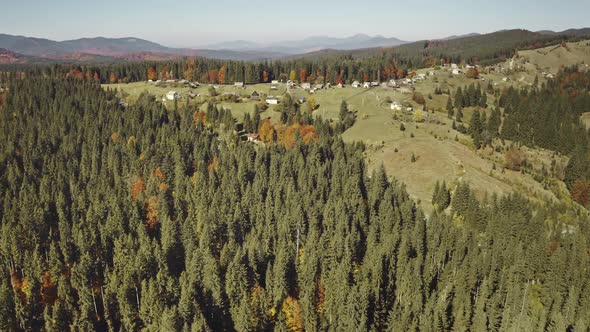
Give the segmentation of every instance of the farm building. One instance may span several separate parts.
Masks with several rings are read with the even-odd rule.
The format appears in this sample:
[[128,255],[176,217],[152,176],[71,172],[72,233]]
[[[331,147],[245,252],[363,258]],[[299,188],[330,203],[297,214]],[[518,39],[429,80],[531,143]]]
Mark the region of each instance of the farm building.
[[170,91],[166,94],[165,98],[168,100],[176,100],[181,98],[179,93],[175,91]]
[[337,86],[339,88],[343,88],[344,86],[344,84],[342,83],[338,83]]
[[169,79],[165,81],[167,82],[165,83],[174,83],[177,81],[173,79]]
[[314,90],[315,88],[315,90],[319,90],[324,88],[324,84],[315,84]]
[[277,105],[279,102],[277,97],[272,96],[268,96],[266,99],[266,103],[272,105]]
[[277,80],[273,80],[272,79],[271,84],[275,84],[278,85],[279,83],[279,81]]
[[363,84],[363,88],[370,88],[371,85],[370,82],[364,82]]
[[300,85],[302,89],[307,90],[311,89],[311,84],[309,83],[301,83],[301,85]]
[[393,79],[392,79],[388,81],[387,84],[388,87],[396,87],[397,85],[396,81]]
[[378,81],[374,81],[372,82],[371,83],[371,87],[375,87],[379,86],[379,82]]
[[244,82],[235,82],[234,85],[235,87],[240,88],[244,88]]
[[458,75],[462,73],[463,72],[459,69],[456,68],[452,69],[452,74],[454,75]]
[[193,99],[200,96],[200,94],[191,92],[191,93],[188,94],[188,97],[191,99]]
[[253,91],[250,97],[251,100],[255,101],[259,101],[260,99],[260,95],[255,91]]
[[197,88],[201,85],[200,84],[199,82],[193,82],[189,83],[189,86],[192,88]]
[[359,86],[361,85],[359,81],[355,81],[352,83],[352,87],[355,88],[361,87]]
[[390,105],[390,109],[392,110],[401,111],[402,109],[402,105],[400,105],[400,104],[396,102],[392,102]]

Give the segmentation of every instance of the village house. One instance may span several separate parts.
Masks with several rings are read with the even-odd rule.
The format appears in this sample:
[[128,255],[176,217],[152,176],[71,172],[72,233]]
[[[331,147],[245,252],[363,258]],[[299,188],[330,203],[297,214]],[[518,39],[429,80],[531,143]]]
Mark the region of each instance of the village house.
[[149,78],[148,83],[153,83],[153,81],[154,80],[150,79]]
[[387,83],[387,86],[390,87],[396,87],[397,85],[396,81],[394,79],[390,79]]
[[418,80],[424,80],[426,79],[426,75],[424,74],[418,74],[415,79]]
[[272,96],[268,96],[266,99],[266,103],[270,105],[277,105],[279,102],[277,97]]
[[183,84],[187,84],[190,82],[188,80],[184,79],[183,79],[179,81],[179,83]]
[[167,82],[165,83],[174,83],[177,81],[173,79],[169,79],[165,81]]
[[402,105],[401,105],[395,101],[390,104],[390,109],[392,110],[401,111],[402,109]]
[[250,97],[251,100],[255,101],[259,101],[260,99],[260,94],[255,91],[253,91]]
[[435,72],[433,71],[429,71],[428,74],[430,76],[434,76],[435,74]]
[[370,82],[364,82],[363,84],[363,88],[370,88],[371,84],[370,86]]
[[340,83],[337,84],[338,89],[339,88],[343,88],[344,86],[344,84],[340,82]]
[[200,84],[199,82],[193,82],[189,83],[189,86],[192,88],[197,88],[201,85]]
[[192,92],[188,94],[188,97],[191,99],[193,99],[200,96],[200,94]]
[[234,87],[239,88],[244,88],[244,82],[235,82],[234,85]]
[[310,90],[311,88],[311,83],[301,83],[300,85],[302,89],[306,90]]
[[452,68],[452,73],[453,75],[457,75],[462,74],[462,71],[460,69],[456,68],[454,68],[453,70]]
[[314,88],[315,90],[319,90],[324,88],[324,85],[322,84],[316,84]]
[[374,87],[380,86],[378,85],[381,84],[377,81],[373,81],[372,83],[371,81],[371,86]]
[[360,82],[355,80],[352,84],[353,89],[354,88],[356,88],[360,87]]
[[179,93],[175,91],[170,91],[166,94],[165,99],[166,99],[171,101],[180,99],[181,98]]
[[452,63],[451,66],[452,69],[458,69],[458,65],[454,63]]

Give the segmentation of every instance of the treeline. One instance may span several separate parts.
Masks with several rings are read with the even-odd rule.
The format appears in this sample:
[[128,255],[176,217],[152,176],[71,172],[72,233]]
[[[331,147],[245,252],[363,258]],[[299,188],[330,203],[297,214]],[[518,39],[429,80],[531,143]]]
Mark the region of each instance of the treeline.
[[510,30],[483,35],[444,41],[428,41],[411,43],[392,48],[323,52],[319,55],[309,54],[301,57],[263,62],[251,62],[197,58],[187,58],[179,60],[155,62],[125,62],[108,65],[10,65],[0,66],[1,71],[18,72],[25,72],[31,75],[45,75],[53,77],[74,77],[86,81],[94,80],[103,83],[125,83],[152,80],[183,79],[215,84],[230,84],[234,82],[244,82],[248,84],[265,83],[275,80],[316,83],[349,84],[355,80],[362,81],[382,81],[407,77],[408,70],[439,65],[443,63],[469,63],[487,65],[502,61],[514,55],[516,50],[557,44],[564,41],[573,41],[582,37],[562,36],[547,36],[524,30]]
[[[169,111],[148,95],[142,95],[137,104],[122,108],[113,92],[103,91],[97,83],[68,79],[28,78],[10,83],[10,92],[0,110],[0,196],[0,331],[123,331],[152,330],[168,331],[401,330],[534,330],[587,331],[590,306],[588,222],[557,206],[537,209],[521,197],[490,198],[480,204],[467,185],[439,187],[435,197],[438,211],[428,221],[399,183],[389,181],[382,168],[368,176],[363,157],[363,145],[344,144],[330,124],[314,119],[317,138],[306,142],[299,138],[290,146],[269,142],[266,147],[240,142],[234,131],[236,122],[226,110],[211,108],[205,113],[178,105]],[[343,103],[340,127],[351,121]]]

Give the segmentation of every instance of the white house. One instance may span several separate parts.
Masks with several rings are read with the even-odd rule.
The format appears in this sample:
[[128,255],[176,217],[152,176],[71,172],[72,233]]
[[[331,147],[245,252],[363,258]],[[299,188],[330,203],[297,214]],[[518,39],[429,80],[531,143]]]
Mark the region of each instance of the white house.
[[360,82],[355,80],[352,84],[353,89],[354,88],[356,88],[360,87]]
[[301,83],[301,88],[305,90],[307,90],[311,89],[311,83]]
[[452,63],[451,66],[452,69],[458,69],[458,65],[454,63]]
[[418,74],[416,77],[417,80],[424,80],[426,79],[426,75],[424,74]]
[[316,84],[314,88],[315,90],[319,90],[324,88],[324,85],[322,84]]
[[370,88],[371,84],[370,86],[370,82],[364,82],[363,84],[363,88]]
[[456,68],[452,69],[452,74],[454,75],[458,75],[462,73],[460,69]]
[[338,83],[337,86],[339,88],[343,88],[344,86],[344,84],[342,83]]
[[435,74],[435,72],[433,71],[429,71],[428,74],[430,76],[434,76]]
[[166,95],[165,99],[166,98],[168,100],[175,100],[180,99],[180,94],[178,92],[174,91],[169,91]]
[[235,82],[234,85],[235,87],[240,88],[244,88],[244,82]]
[[394,101],[390,105],[390,109],[392,110],[401,111],[402,109],[402,105],[401,105]]
[[266,99],[266,103],[270,105],[277,105],[279,101],[278,102],[278,98],[272,96],[268,96]]
[[394,79],[390,79],[387,83],[387,86],[390,87],[396,87],[397,85],[396,81]]
[[279,83],[279,81],[277,80],[273,80],[272,79],[271,84],[275,84],[278,85]]
[[375,81],[373,81],[372,83],[371,81],[371,86],[374,87],[375,87],[379,86],[379,82]]

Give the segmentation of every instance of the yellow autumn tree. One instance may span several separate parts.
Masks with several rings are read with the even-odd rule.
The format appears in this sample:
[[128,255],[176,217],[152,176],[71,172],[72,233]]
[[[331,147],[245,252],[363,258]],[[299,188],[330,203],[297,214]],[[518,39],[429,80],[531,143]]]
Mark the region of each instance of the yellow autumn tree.
[[295,82],[297,74],[296,73],[296,69],[295,71],[294,69],[290,71],[289,80],[292,80],[290,81]]
[[297,299],[289,296],[283,301],[281,312],[284,317],[287,327],[288,331],[303,331],[303,313],[300,305]]

